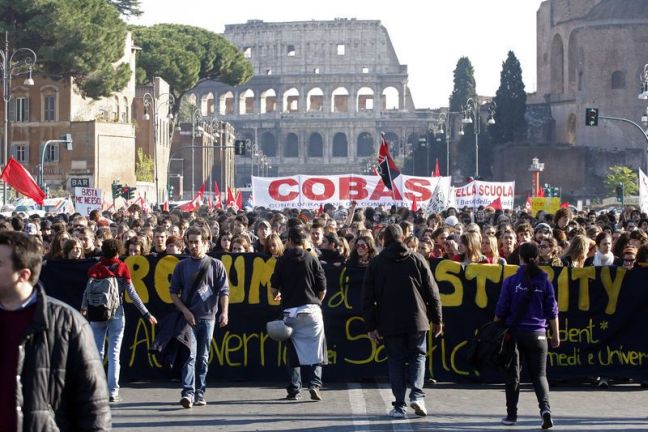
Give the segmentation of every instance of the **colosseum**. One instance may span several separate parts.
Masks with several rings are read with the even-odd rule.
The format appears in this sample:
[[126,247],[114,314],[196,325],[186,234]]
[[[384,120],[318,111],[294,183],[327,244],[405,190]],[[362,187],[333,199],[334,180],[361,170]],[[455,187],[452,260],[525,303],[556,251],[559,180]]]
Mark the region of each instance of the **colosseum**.
[[254,66],[254,77],[245,85],[233,87],[214,81],[203,82],[194,89],[193,96],[204,115],[215,116],[234,125],[238,139],[248,139],[267,158],[266,171],[261,170],[252,152],[236,161],[236,181],[239,186],[249,183],[251,171],[270,175],[359,173],[366,172],[375,158],[381,132],[385,133],[393,153],[402,165],[414,147],[406,144],[427,142],[432,127],[436,124],[437,114],[429,110],[416,110],[408,86],[408,66],[400,64],[386,28],[376,20],[336,19],[332,21],[312,21],[271,23],[255,20],[226,26],[224,36],[241,50]]

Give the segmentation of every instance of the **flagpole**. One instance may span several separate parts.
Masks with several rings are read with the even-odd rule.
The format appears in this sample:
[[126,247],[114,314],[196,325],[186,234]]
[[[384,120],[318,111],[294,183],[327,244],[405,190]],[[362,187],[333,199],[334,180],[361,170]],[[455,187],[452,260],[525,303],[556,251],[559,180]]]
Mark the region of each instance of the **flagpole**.
[[387,165],[388,176],[392,185],[392,190],[391,188],[393,202],[397,200],[396,199],[394,193],[394,188],[396,187],[393,181],[390,170],[389,163],[391,157],[388,144],[384,136],[384,133],[381,132],[381,147],[383,142],[387,145],[386,146],[387,153],[385,157],[387,160],[386,167]]

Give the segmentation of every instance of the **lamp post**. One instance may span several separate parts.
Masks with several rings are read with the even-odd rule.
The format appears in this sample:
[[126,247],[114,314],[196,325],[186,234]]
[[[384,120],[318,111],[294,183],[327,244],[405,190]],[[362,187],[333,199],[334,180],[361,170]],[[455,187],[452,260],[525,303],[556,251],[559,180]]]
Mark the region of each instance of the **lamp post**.
[[192,199],[195,194],[195,142],[196,132],[202,132],[202,128],[197,124],[200,116],[202,118],[202,113],[199,108],[195,108],[192,112],[191,118],[192,120],[192,124],[191,159],[191,191],[192,191],[191,195]]
[[[145,109],[144,120],[150,120],[149,109],[153,111],[153,159],[154,165],[153,170],[155,186],[155,205],[159,204],[159,193],[160,189],[159,186],[158,163],[157,153],[158,139],[158,119],[159,109],[158,102],[162,103],[162,98],[164,97],[168,98],[166,102],[170,107],[174,105],[175,101],[174,96],[168,93],[161,94],[156,98],[154,94],[155,90],[153,90],[153,94],[148,92],[147,92],[142,96]],[[168,118],[173,118],[173,116],[170,109],[168,111]]]
[[[450,176],[450,146],[452,141],[452,137],[454,129],[451,125],[451,118],[458,114],[463,114],[463,111],[449,111],[440,113],[438,120],[438,133],[445,135],[446,147],[446,176]],[[459,135],[463,135],[463,123],[460,127]],[[438,137],[436,141],[441,141]]]
[[51,144],[58,143],[62,143],[66,144],[66,149],[70,151],[73,149],[73,140],[71,134],[66,134],[59,139],[54,139],[45,141],[44,145],[41,149],[39,171],[39,181],[41,189],[45,189],[44,172],[45,154],[46,156],[47,147]]
[[[475,178],[479,177],[479,138],[481,122],[480,117],[480,105],[472,98],[469,97],[464,108],[464,117],[462,120],[462,124],[473,124],[473,128],[475,137]],[[489,105],[489,115],[487,123],[490,124],[495,124],[494,116],[496,107],[495,102],[491,101]]]
[[[9,45],[8,32],[5,32],[5,42],[4,51],[0,50],[0,67],[2,71],[3,96],[4,106],[4,125],[3,148],[3,164],[5,167],[8,162],[8,126],[9,122],[8,117],[8,105],[11,98],[11,86],[12,76],[17,76],[22,74],[29,73],[29,77],[25,79],[23,84],[27,86],[33,86],[32,71],[37,60],[37,56],[35,52],[28,48],[20,48],[16,49],[12,52],[9,51]],[[3,206],[7,201],[7,187],[6,182],[3,182]]]

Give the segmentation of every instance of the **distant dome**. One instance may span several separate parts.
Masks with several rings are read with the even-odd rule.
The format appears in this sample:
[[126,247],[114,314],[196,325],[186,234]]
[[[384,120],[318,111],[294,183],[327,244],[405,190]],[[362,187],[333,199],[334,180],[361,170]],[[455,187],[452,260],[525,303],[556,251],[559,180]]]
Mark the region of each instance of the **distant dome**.
[[648,19],[648,0],[604,0],[593,8],[583,19],[590,21],[607,20],[621,19],[621,20],[644,19]]

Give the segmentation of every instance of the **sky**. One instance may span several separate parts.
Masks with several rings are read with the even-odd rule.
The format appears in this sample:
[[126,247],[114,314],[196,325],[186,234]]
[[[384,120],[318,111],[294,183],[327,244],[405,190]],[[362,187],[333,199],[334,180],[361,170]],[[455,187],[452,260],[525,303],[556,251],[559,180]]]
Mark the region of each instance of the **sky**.
[[453,87],[453,72],[460,57],[467,56],[474,67],[478,95],[494,96],[499,84],[502,65],[509,50],[513,51],[521,64],[526,92],[531,93],[536,90],[536,13],[543,0],[328,0],[321,2],[310,0],[244,0],[221,2],[214,0],[140,0],[144,15],[129,21],[134,24],[149,25],[160,23],[174,23],[198,26],[222,34],[226,24],[240,24],[252,19],[274,22],[316,20],[331,20],[335,18],[355,18],[359,20],[380,20],[388,32],[400,63],[408,66],[409,85],[416,108],[435,108],[446,106]]

